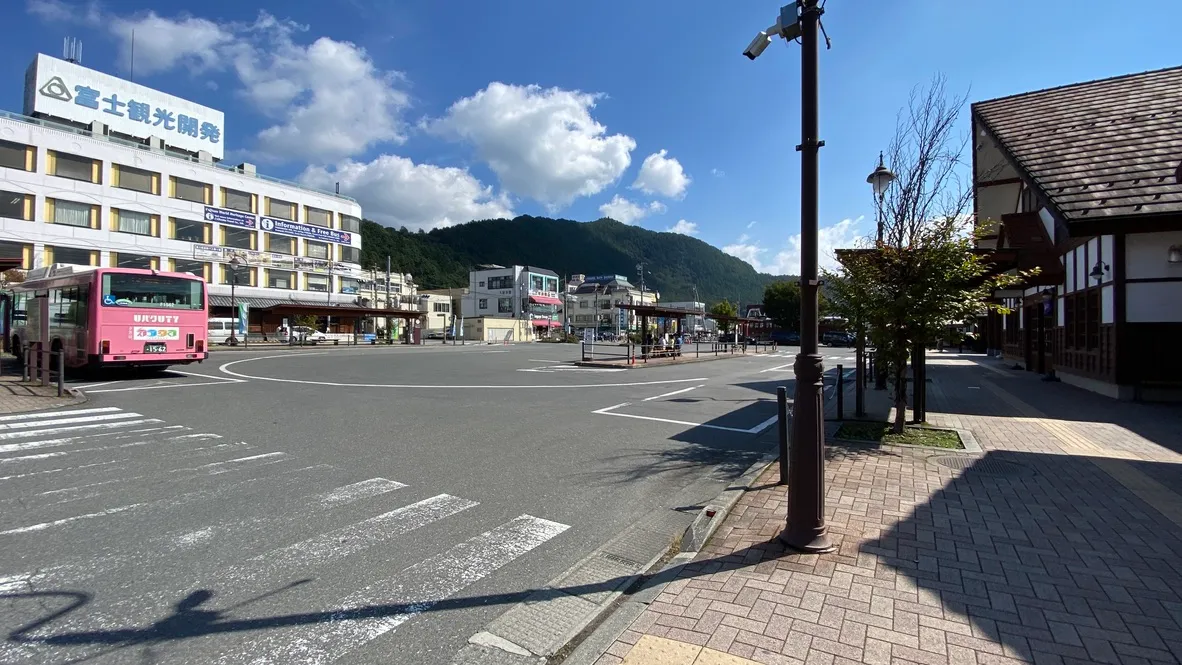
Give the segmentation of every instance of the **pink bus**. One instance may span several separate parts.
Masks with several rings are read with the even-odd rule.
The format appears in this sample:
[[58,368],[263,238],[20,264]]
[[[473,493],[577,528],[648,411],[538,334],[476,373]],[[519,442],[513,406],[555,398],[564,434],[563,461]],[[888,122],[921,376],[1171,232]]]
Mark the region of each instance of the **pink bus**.
[[206,334],[208,304],[204,279],[190,274],[126,268],[105,268],[56,264],[29,271],[25,281],[13,289],[12,349],[22,360],[25,347],[43,338],[42,331],[47,329],[50,351],[62,350],[66,367],[104,368],[115,367],[163,367],[204,361],[208,356]]

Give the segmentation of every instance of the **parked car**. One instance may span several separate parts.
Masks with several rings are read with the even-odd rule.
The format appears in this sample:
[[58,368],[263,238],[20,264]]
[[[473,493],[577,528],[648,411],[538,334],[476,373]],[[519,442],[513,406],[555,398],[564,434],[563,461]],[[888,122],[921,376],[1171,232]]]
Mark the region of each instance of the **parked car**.
[[771,334],[771,340],[776,342],[779,344],[799,346],[800,342],[800,336],[798,332],[790,331],[773,331]]
[[840,331],[830,331],[823,334],[821,339],[822,343],[832,346],[837,346],[852,347],[855,342],[855,336],[851,333]]
[[292,343],[293,337],[295,343],[304,343],[313,344],[328,341],[329,338],[327,334],[307,326],[294,326],[290,329],[281,327],[277,330],[276,335],[277,339],[282,343]]
[[210,318],[207,324],[207,343],[211,345],[218,344],[226,344],[233,332],[234,319],[230,318]]

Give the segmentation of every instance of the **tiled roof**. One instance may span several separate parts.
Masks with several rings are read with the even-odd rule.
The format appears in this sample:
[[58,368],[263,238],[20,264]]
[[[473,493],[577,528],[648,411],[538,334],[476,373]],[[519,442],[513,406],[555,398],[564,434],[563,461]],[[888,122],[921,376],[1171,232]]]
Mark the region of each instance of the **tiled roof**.
[[1068,222],[1102,218],[1182,213],[1182,186],[1175,177],[1182,159],[1182,66],[1027,93],[973,104],[973,113],[1015,159],[1015,166],[1037,186]]

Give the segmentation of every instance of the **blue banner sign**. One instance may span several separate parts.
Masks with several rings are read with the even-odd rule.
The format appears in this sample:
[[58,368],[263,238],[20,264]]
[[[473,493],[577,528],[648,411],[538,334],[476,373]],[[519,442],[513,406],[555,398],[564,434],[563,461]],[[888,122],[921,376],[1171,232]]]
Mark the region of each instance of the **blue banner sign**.
[[267,217],[261,217],[261,228],[265,231],[306,238],[315,240],[347,244],[351,244],[351,234],[341,231],[312,225],[308,225]]
[[234,210],[224,209],[209,206],[205,206],[204,217],[206,221],[253,229],[256,228],[256,216],[252,214]]

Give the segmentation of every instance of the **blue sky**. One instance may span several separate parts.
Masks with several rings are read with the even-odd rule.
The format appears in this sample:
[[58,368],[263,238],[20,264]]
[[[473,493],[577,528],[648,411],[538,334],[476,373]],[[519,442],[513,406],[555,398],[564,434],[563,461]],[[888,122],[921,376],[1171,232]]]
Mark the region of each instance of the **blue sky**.
[[[130,34],[136,32],[136,81],[225,111],[227,159],[255,162],[263,172],[330,188],[335,181],[364,204],[366,216],[391,225],[425,228],[510,213],[555,216],[587,221],[609,214],[653,230],[681,229],[769,271],[796,273],[799,224],[799,48],[780,41],[753,63],[740,55],[755,33],[776,20],[776,2],[693,0],[599,0],[590,4],[529,0],[439,2],[387,0],[253,4],[220,0],[174,5],[113,1],[28,0],[24,11],[13,12],[0,52],[0,107],[20,112],[24,69],[38,51],[59,56],[64,35],[83,39],[85,66],[127,77]],[[846,246],[871,231],[872,204],[866,177],[892,136],[896,115],[913,87],[944,73],[950,90],[978,100],[1085,80],[1178,65],[1176,26],[1182,22],[1182,2],[1145,0],[1117,13],[1100,0],[1066,1],[831,0],[824,21],[834,47],[821,53],[821,218],[823,246]]]

